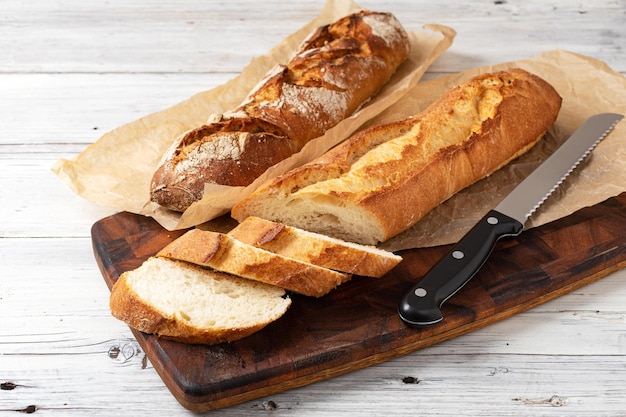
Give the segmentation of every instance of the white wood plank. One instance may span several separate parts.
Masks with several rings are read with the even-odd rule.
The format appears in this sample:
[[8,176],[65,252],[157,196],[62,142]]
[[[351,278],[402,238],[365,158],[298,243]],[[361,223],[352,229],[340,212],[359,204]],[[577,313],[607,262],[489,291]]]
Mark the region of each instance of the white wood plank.
[[[441,415],[474,416],[478,414],[497,416],[554,416],[558,415],[599,416],[619,415],[626,392],[618,371],[622,366],[621,359],[610,356],[565,357],[518,355],[468,355],[412,356],[389,362],[383,367],[373,367],[303,388],[253,401],[212,413],[219,416],[258,415],[299,416],[405,415],[408,411],[421,415]],[[109,415],[116,413],[145,416],[155,413],[191,414],[180,410],[160,385],[152,370],[144,369],[137,363],[118,363],[104,367],[103,363],[114,361],[103,354],[100,358],[84,356],[78,364],[75,355],[56,355],[54,365],[44,356],[32,356],[17,370],[10,369],[5,373],[18,387],[11,391],[3,391],[1,409],[22,409],[32,404],[45,412],[81,412],[85,415]],[[75,395],[77,382],[68,375],[80,381],[87,396]],[[117,344],[129,351],[134,348],[131,341],[119,340]],[[29,370],[39,376],[35,379],[28,378]],[[407,378],[414,378],[415,383],[407,383]],[[152,401],[161,395],[164,400]],[[56,394],[51,393],[50,387],[54,387]]]
[[[0,57],[0,67],[9,72],[141,72],[145,73],[164,72],[238,72],[254,56],[265,53],[269,48],[313,18],[323,6],[323,1],[310,1],[299,4],[297,8],[285,8],[283,3],[276,1],[257,4],[250,2],[196,2],[192,1],[167,3],[152,0],[128,2],[124,1],[65,2],[40,0],[29,2],[8,1],[3,4],[3,23],[0,27],[0,50],[7,50],[12,53]],[[225,43],[225,31],[229,36]]]
[[[5,154],[0,153],[0,163],[3,168],[0,172],[0,181],[7,192],[0,195],[0,218],[5,219],[0,231],[0,237],[40,238],[53,236],[82,237],[89,236],[91,224],[104,217],[114,214],[115,210],[109,208],[98,206],[79,197],[61,182],[50,169],[56,158],[51,158],[45,151],[46,147],[40,147],[40,153],[28,154],[27,159],[7,158]],[[62,157],[72,156],[56,153],[55,156]],[[38,155],[41,159],[36,159]]]
[[13,153],[22,149],[14,149],[16,144],[61,143],[81,144],[72,152],[79,153],[87,145],[94,142],[105,133],[127,123],[177,104],[202,91],[212,89],[237,75],[224,73],[198,74],[7,74],[0,74],[0,122],[0,144],[10,144],[10,148],[0,149],[0,153]]
[[[31,2],[4,1],[3,23],[0,27],[0,50],[10,52],[0,55],[0,67],[3,72],[230,72],[238,72],[255,56],[262,54],[286,36],[312,19],[324,4],[322,0],[299,2],[297,7],[284,7],[284,1],[266,1],[261,4],[242,1],[196,3],[192,1],[167,3],[150,0],[128,2],[124,1],[65,2],[40,0]],[[387,2],[366,0],[358,2],[363,7],[394,12],[408,28],[420,29],[424,23],[446,24],[459,31],[454,47],[432,67],[435,72],[454,72],[476,66],[525,58],[547,50],[559,48],[597,57],[619,71],[626,71],[626,59],[622,53],[625,36],[623,21],[623,2],[611,0],[582,4],[565,1],[458,1],[418,2],[411,1]]]
[[[107,305],[108,292],[91,253],[89,227],[112,210],[93,205],[72,194],[49,170],[56,158],[75,155],[107,131],[220,84],[236,75],[249,61],[313,18],[324,4],[323,0],[289,3],[273,0],[261,3],[244,0],[209,2],[186,0],[169,4],[153,0],[76,1],[38,0],[27,2],[6,0],[0,8],[0,185],[0,318],[0,415],[15,415],[17,410],[38,415],[107,416],[191,415],[174,400],[124,324],[111,317]],[[623,416],[626,409],[626,271],[622,271],[506,321],[398,359],[316,384],[211,413],[217,416],[371,416],[440,415],[471,416]],[[393,11],[408,28],[419,28],[425,23],[447,24],[459,32],[451,49],[432,66],[427,79],[476,66],[524,58],[556,47],[595,57],[626,74],[624,2],[612,0],[573,3],[564,0],[433,2],[363,0],[358,3],[373,9]],[[407,376],[417,383],[402,382]]]

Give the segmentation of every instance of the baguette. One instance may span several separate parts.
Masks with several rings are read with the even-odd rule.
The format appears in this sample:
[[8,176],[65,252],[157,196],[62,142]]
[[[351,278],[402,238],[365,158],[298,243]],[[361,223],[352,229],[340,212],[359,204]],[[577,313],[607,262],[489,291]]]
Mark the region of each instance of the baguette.
[[339,285],[351,279],[351,274],[343,273],[285,257],[244,243],[230,236],[225,234],[197,229],[192,229],[169,244],[158,253],[157,257],[168,258],[193,263],[201,266],[210,267],[219,271],[281,287],[287,290],[312,297],[321,297]]
[[231,186],[247,186],[268,168],[297,152],[310,140],[320,136],[355,111],[385,84],[408,55],[410,46],[407,34],[396,18],[388,13],[362,11],[345,17],[332,24],[320,27],[306,39],[286,66],[278,65],[255,87],[238,107],[222,115],[213,115],[205,126],[188,131],[175,140],[153,175],[151,186],[151,200],[169,209],[183,211],[203,196],[205,182]]
[[269,221],[256,217],[249,217],[232,230],[228,234],[238,240],[243,242],[281,255],[308,263],[352,274],[371,277],[381,277],[395,267],[403,258],[390,252],[376,248],[372,246],[359,245],[278,223]]
[[556,119],[562,99],[551,85],[542,79],[521,69],[480,75],[449,91],[422,112],[412,117],[363,130],[317,159],[267,182],[232,208],[232,217],[240,222],[252,215],[361,244],[375,244],[384,241],[409,228],[435,207],[462,189],[487,176],[528,150],[540,140]]
[[139,331],[186,343],[199,344],[212,344],[234,341],[250,335],[276,320],[286,312],[291,303],[284,290],[278,287],[225,274],[183,262],[161,258],[151,257],[136,269],[123,273],[113,286],[110,298],[110,307],[113,316]]

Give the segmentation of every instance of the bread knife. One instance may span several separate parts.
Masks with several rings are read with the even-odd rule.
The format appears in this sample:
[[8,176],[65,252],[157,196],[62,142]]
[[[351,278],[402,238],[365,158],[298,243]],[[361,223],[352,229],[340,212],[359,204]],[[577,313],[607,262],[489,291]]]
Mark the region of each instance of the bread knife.
[[613,128],[624,116],[612,113],[604,113],[593,116],[587,120],[551,155],[513,190],[509,195],[490,211],[436,264],[426,274],[404,297],[399,304],[398,312],[402,320],[409,325],[420,327],[429,326],[440,322],[444,319],[441,309],[442,304],[460,290],[479,270],[490,255],[498,240],[504,237],[518,236],[522,231],[527,220],[535,211],[575,168]]

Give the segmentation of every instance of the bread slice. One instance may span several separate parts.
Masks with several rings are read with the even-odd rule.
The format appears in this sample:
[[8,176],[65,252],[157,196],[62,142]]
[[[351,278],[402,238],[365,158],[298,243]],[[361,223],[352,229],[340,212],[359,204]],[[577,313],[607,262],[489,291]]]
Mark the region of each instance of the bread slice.
[[247,218],[227,234],[240,241],[287,257],[327,268],[358,275],[372,277],[381,277],[395,267],[403,258],[390,252],[371,246],[361,245],[344,241],[316,233],[259,218],[254,216]]
[[324,295],[339,285],[351,279],[352,275],[332,270],[285,257],[244,243],[226,234],[198,229],[192,229],[181,236],[160,251],[156,256],[179,260],[213,268],[217,270],[253,280],[275,285],[294,292],[308,296],[319,297]]
[[251,215],[362,244],[375,244],[386,240],[409,228],[438,205],[462,189],[487,176],[528,150],[540,140],[557,118],[562,98],[548,82],[522,69],[510,70],[480,75],[450,90],[421,113],[409,118],[363,130],[320,157],[267,182],[232,208],[231,216],[241,222]]
[[123,321],[136,330],[187,343],[200,344],[212,344],[234,341],[250,335],[276,320],[286,312],[292,302],[282,288],[225,274],[183,262],[163,258],[151,257],[136,269],[123,273],[113,286],[110,298],[110,306],[113,316]]

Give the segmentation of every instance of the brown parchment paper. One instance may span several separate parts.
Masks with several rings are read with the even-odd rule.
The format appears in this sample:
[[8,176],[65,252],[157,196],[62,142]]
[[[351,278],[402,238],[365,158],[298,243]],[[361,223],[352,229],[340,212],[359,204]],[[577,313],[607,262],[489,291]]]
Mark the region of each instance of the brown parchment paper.
[[223,85],[197,94],[183,102],[120,127],[107,133],[73,159],[60,159],[52,168],[59,178],[80,196],[104,206],[153,217],[165,228],[171,230],[195,226],[228,212],[233,205],[252,192],[264,181],[315,158],[346,138],[366,122],[382,112],[415,86],[434,60],[449,48],[455,35],[454,29],[439,25],[425,25],[423,30],[412,31],[407,28],[411,44],[410,56],[378,94],[355,113],[331,129],[323,136],[312,141],[297,154],[273,167],[248,187],[236,187],[209,185],[205,187],[204,198],[187,209],[182,215],[162,208],[149,200],[150,181],[164,154],[176,137],[188,130],[202,125],[214,114],[234,109],[275,64],[287,62],[305,37],[317,27],[362,9],[352,1],[328,0],[319,16],[285,39],[265,55],[253,59],[240,75]]
[[[562,107],[557,120],[544,139],[526,154],[490,176],[458,193],[432,211],[412,228],[382,244],[384,248],[391,250],[432,246],[456,242],[489,210],[496,206],[514,187],[544,160],[590,116],[606,112],[626,114],[626,78],[599,60],[556,49],[525,60],[478,68],[443,78],[419,84],[393,106],[367,124],[376,124],[403,118],[418,112],[426,107],[448,89],[478,74],[514,67],[520,67],[540,76],[553,85],[563,98]],[[626,121],[621,120],[614,129],[530,218],[527,227],[535,227],[566,216],[581,208],[599,203],[626,190]]]

